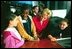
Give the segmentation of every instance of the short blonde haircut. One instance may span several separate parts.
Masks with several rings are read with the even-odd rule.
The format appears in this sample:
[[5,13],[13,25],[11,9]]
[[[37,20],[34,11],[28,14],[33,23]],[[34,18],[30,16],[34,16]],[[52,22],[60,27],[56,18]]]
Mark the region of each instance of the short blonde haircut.
[[42,13],[42,15],[45,11],[50,17],[52,14],[51,10],[47,9],[49,8],[45,8]]

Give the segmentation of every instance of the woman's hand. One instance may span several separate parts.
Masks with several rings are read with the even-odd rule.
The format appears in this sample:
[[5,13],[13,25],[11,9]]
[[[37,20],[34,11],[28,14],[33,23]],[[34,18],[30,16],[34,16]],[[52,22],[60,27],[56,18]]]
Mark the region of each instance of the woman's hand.
[[34,40],[37,41],[41,40],[36,36],[38,35],[34,36]]
[[34,39],[34,37],[29,36],[28,40],[31,41],[35,40]]
[[35,38],[35,41],[40,41],[40,39],[39,38]]
[[39,41],[41,39],[37,38],[31,37],[29,41]]

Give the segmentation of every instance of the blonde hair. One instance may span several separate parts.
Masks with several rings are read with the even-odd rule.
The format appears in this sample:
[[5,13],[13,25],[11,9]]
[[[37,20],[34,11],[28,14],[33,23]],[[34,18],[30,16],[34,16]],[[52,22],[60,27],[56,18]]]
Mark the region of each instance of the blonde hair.
[[51,10],[47,9],[49,8],[45,8],[42,13],[42,15],[45,11],[50,17],[52,14]]

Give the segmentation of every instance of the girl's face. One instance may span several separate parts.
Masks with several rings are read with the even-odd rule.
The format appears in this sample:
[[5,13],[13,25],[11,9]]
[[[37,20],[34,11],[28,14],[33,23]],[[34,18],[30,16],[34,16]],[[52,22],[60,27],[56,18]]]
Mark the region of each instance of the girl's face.
[[13,26],[17,26],[18,21],[18,17],[16,16],[14,20],[10,20],[10,24]]
[[68,27],[68,26],[67,22],[62,21],[60,25],[60,29],[63,30],[67,27]]
[[37,13],[38,13],[39,9],[39,7],[35,7],[34,12]]

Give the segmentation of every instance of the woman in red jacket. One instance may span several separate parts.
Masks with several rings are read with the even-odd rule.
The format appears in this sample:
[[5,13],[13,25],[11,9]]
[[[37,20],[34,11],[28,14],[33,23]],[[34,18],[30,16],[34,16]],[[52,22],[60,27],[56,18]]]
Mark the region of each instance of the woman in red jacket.
[[[51,11],[47,8],[46,7],[43,11],[41,16],[33,17],[33,20],[35,24],[36,28],[36,29],[38,36],[41,36],[42,35],[42,31],[46,28],[49,23],[49,22],[51,15]],[[57,40],[53,37],[52,37],[48,32],[48,36],[52,41]],[[47,32],[46,31],[46,33],[47,33]]]

